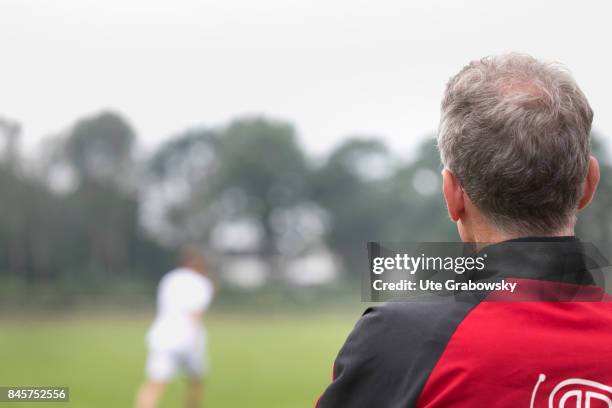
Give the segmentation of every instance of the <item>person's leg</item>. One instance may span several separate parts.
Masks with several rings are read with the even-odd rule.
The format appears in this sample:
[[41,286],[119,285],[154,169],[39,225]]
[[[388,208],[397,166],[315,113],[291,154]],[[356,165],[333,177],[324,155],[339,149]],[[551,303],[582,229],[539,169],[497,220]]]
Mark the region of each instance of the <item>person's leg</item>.
[[188,378],[185,400],[185,404],[186,408],[201,408],[202,406],[204,389],[204,377],[208,371],[207,356],[205,352],[205,343],[203,342],[184,352],[182,361]]
[[189,379],[188,380],[185,399],[185,408],[201,408],[204,387],[204,383],[202,379],[194,377]]
[[177,363],[176,358],[171,352],[153,349],[149,351],[146,367],[146,374],[148,379],[139,389],[136,400],[136,408],[156,408],[162,396],[165,389],[165,385],[174,377],[177,369]]
[[139,390],[136,401],[136,408],[156,408],[163,394],[165,387],[165,383],[153,381],[149,380],[142,385]]

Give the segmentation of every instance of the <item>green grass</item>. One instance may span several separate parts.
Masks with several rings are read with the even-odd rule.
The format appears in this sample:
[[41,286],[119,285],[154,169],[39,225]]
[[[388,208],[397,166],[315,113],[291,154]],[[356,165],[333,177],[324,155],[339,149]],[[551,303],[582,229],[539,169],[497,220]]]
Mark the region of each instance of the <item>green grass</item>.
[[[358,312],[327,315],[290,315],[278,317],[254,317],[254,313],[244,316],[211,316],[208,322],[212,371],[207,383],[206,407],[221,408],[227,407],[274,408],[312,407],[320,393],[330,381],[332,361],[358,316]],[[146,352],[143,338],[150,318],[122,316],[83,316],[31,321],[0,321],[0,385],[50,385],[70,387],[70,403],[0,403],[1,407],[52,407],[115,408],[132,407],[135,391],[144,378],[143,370]],[[165,408],[181,406],[183,382],[178,378],[170,386],[160,407]]]

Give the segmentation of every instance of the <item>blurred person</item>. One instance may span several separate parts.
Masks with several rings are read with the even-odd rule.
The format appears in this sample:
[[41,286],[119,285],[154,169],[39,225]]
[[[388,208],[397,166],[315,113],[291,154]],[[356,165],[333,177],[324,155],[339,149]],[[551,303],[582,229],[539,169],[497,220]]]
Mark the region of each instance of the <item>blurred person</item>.
[[200,250],[195,247],[188,247],[182,251],[179,267],[167,273],[159,283],[157,297],[157,315],[146,337],[149,351],[146,367],[147,380],[140,388],[136,401],[136,408],[153,408],[157,406],[168,382],[174,378],[179,370],[183,371],[188,380],[185,403],[186,408],[201,407],[203,392],[203,380],[208,371],[207,340],[206,329],[203,324],[203,317],[213,299],[215,290],[213,283],[209,277],[205,260]]
[[438,140],[443,166],[443,194],[451,220],[456,223],[461,241],[475,243],[480,255],[488,256],[484,273],[474,272],[470,280],[509,279],[518,282],[516,298],[499,292],[484,292],[481,298],[461,291],[451,296],[426,295],[399,302],[387,302],[367,309],[344,344],[333,365],[332,382],[319,399],[317,408],[454,407],[612,407],[612,298],[595,281],[584,245],[574,234],[577,213],[591,202],[600,178],[598,161],[590,155],[590,135],[593,113],[587,99],[569,73],[559,65],[543,63],[525,54],[506,54],[471,62],[449,81],[442,102]]

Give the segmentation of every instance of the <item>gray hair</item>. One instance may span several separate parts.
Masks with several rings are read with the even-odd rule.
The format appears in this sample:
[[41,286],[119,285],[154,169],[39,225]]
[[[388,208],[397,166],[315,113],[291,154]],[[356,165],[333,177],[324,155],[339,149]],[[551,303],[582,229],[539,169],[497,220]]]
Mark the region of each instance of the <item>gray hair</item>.
[[471,62],[449,81],[443,98],[438,136],[438,144],[443,164],[455,174],[468,197],[498,229],[512,233],[549,234],[573,223],[587,172],[590,152],[590,135],[593,113],[585,96],[566,69],[557,64],[543,63],[527,55],[512,53]]

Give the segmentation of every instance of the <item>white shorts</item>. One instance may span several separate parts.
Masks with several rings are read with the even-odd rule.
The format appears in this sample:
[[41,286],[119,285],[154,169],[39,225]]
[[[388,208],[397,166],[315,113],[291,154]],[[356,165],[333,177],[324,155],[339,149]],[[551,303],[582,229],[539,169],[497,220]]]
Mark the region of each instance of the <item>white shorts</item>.
[[209,370],[208,358],[205,347],[194,347],[190,349],[176,350],[150,349],[146,364],[146,374],[149,379],[158,382],[167,382],[173,379],[180,370],[190,378],[195,379],[201,378],[207,374]]

